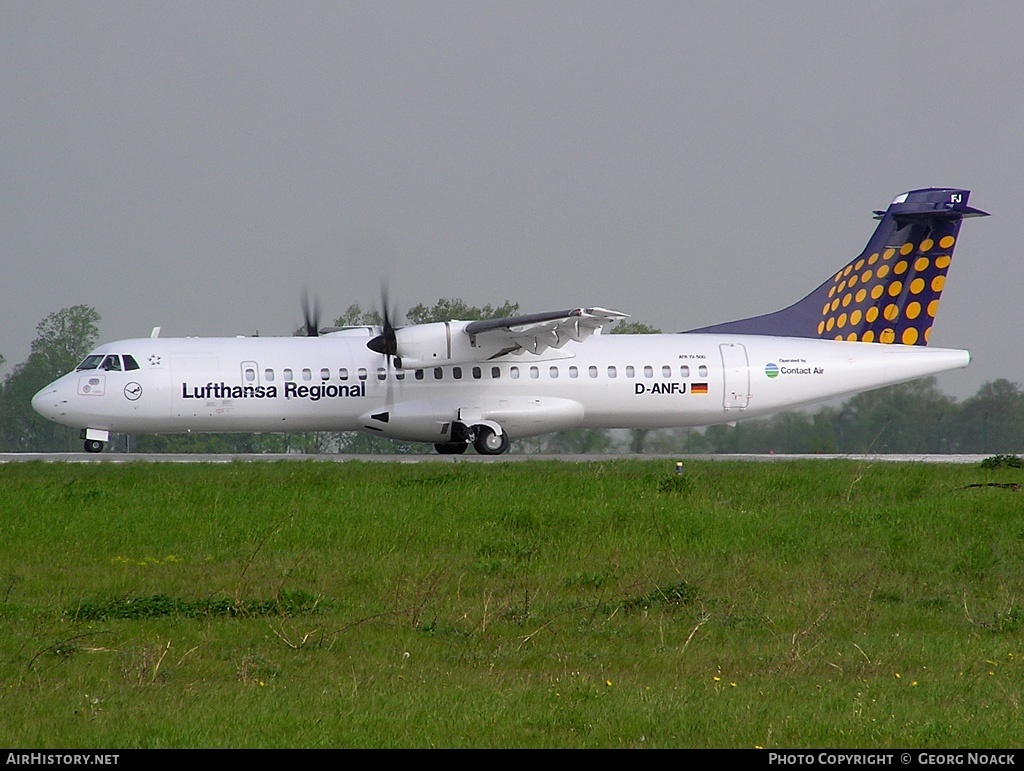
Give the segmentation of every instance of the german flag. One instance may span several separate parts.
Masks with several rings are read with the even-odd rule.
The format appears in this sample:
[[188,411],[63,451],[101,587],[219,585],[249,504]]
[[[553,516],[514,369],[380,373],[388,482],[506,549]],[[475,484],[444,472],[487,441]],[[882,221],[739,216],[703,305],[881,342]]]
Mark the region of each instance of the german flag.
[[690,390],[692,394],[704,395],[708,394],[708,383],[695,383],[691,384]]

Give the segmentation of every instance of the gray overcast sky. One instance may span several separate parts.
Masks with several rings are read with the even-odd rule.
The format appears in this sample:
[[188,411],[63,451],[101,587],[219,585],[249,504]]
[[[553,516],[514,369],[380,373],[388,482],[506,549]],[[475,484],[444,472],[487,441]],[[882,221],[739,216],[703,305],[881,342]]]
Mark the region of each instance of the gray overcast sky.
[[1021,222],[1024,120],[1024,4],[1013,2],[303,2],[8,2],[0,3],[0,247],[6,272],[0,288],[0,348],[9,369],[26,357],[37,323],[51,311],[82,302],[100,311],[103,340],[147,335],[155,324],[171,335],[287,334],[300,323],[300,292],[308,286],[329,322],[350,304],[377,305],[382,279],[400,308],[456,296],[475,304],[518,301],[525,313],[589,304],[615,308],[670,332],[777,309],[800,298],[861,250],[875,225],[869,214],[908,189],[933,185],[969,187],[972,204],[994,215],[965,223],[931,344],[972,350],[972,368],[940,379],[943,389],[962,398],[998,376],[1024,383],[1019,295],[1024,281],[1022,249],[1012,232]]

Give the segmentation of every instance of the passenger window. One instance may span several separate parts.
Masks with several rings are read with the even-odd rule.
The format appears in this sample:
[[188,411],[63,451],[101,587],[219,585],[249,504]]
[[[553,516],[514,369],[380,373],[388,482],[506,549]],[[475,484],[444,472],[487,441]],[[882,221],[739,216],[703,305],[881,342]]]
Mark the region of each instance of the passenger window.
[[308,382],[312,380],[312,374],[310,368],[303,368],[302,372],[302,376],[303,380]]
[[395,376],[396,380],[400,381],[404,381],[406,376],[406,372],[401,369],[396,369]]
[[462,368],[457,366],[452,368],[452,374],[454,379],[458,380],[462,378]]
[[245,381],[250,383],[256,381],[256,373],[254,368],[248,367],[244,371],[244,375]]
[[680,373],[681,377],[686,378],[690,377],[690,373],[688,365],[681,365],[680,369]]
[[617,378],[617,371],[615,365],[610,365],[607,369],[607,373],[609,378]]
[[516,366],[511,366],[510,369],[510,377],[513,379],[519,379],[519,368]]
[[631,365],[627,365],[625,369],[625,373],[626,377],[631,378],[635,377],[635,368]]
[[494,365],[491,369],[491,376],[494,380],[500,378],[500,367]]
[[539,376],[539,370],[537,366],[531,366],[529,370],[530,378],[533,379],[537,379]]
[[705,365],[699,365],[698,372],[700,377],[708,377],[708,367]]
[[551,379],[557,379],[559,376],[559,371],[557,366],[551,366],[549,370],[549,375]]
[[443,369],[440,367],[435,367],[434,370],[434,376],[435,380],[441,380],[443,377]]
[[137,370],[141,368],[132,355],[123,355],[122,358],[124,363],[124,367],[126,371]]
[[575,365],[569,366],[569,377],[573,379],[578,378],[578,369]]
[[671,367],[668,365],[663,365],[662,370],[662,376],[666,378],[670,378],[672,373],[671,371]]
[[595,365],[591,365],[588,369],[588,373],[590,378],[597,378],[598,374],[598,369]]
[[653,378],[653,367],[650,365],[644,365],[644,377],[649,378]]
[[378,367],[377,372],[377,379],[380,381],[384,381],[387,376],[387,371],[385,367]]
[[330,380],[330,370],[327,368],[322,368],[320,371],[321,380],[326,381]]
[[424,379],[425,374],[424,370],[420,369],[416,370],[415,371],[415,379],[421,381]]
[[289,382],[293,380],[293,372],[291,368],[285,368],[283,371],[283,376],[284,380]]
[[357,371],[357,375],[358,379],[363,381],[367,380],[368,376],[368,372],[366,368],[360,367]]
[[265,380],[268,382],[273,382],[275,377],[274,370],[270,368],[266,368],[264,374]]
[[339,369],[339,379],[346,382],[349,378],[349,373],[348,369],[343,367]]
[[481,379],[482,375],[482,371],[480,367],[474,366],[472,369],[472,374],[474,379]]

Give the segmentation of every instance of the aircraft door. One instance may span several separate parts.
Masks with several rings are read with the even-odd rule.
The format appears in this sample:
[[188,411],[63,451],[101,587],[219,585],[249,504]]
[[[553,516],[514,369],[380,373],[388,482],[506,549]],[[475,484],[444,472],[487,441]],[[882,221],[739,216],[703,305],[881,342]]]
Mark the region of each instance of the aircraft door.
[[723,407],[725,411],[737,409],[742,410],[748,406],[750,395],[750,377],[747,353],[744,345],[736,343],[720,344],[724,378],[724,394]]

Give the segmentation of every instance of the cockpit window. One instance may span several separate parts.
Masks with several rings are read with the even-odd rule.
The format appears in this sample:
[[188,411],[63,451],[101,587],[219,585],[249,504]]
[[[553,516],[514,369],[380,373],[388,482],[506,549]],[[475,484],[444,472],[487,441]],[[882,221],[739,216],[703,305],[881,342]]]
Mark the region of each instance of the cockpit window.
[[141,369],[139,365],[132,355],[123,355],[122,357],[124,365],[124,369],[128,371]]
[[89,370],[93,370],[98,368],[103,358],[102,354],[91,354],[85,358],[82,362],[76,369],[76,371]]
[[121,363],[120,356],[116,355],[107,355],[100,366],[101,369],[107,371],[121,371]]

